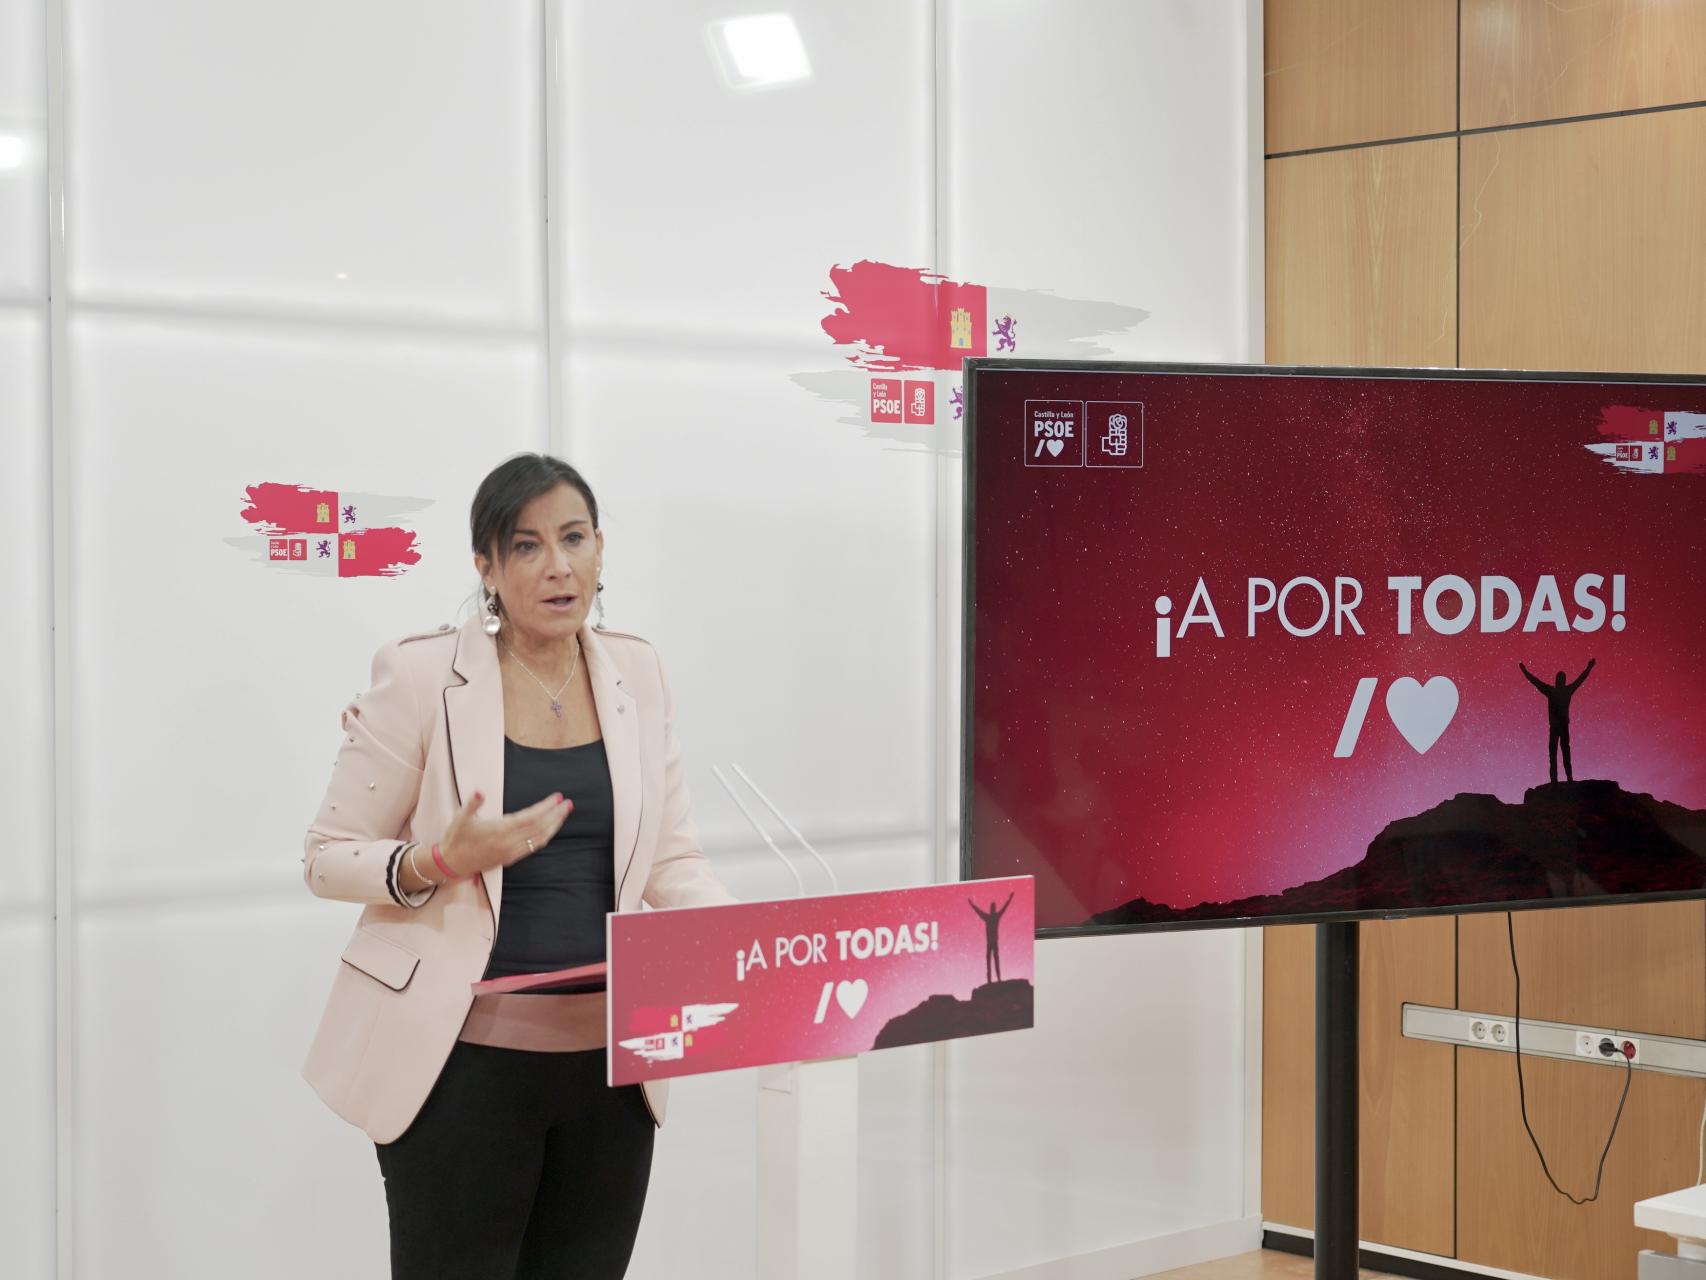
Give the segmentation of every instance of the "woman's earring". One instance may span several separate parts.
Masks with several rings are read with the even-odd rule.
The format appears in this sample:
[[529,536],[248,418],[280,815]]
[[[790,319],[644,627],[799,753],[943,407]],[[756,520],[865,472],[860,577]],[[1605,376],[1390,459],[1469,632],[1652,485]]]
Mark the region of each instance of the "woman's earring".
[[499,611],[498,599],[496,595],[490,595],[487,602],[487,616],[483,621],[483,629],[488,636],[497,637],[503,624]]
[[600,580],[596,587],[595,601],[597,612],[597,621],[595,625],[602,630],[604,626],[605,612],[603,598],[604,585]]

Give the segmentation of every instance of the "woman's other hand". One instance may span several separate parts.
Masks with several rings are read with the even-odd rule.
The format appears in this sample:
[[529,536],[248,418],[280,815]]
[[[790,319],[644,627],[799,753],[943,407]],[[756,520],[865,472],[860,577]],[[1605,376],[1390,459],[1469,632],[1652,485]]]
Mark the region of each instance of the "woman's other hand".
[[438,846],[441,856],[456,876],[467,877],[489,869],[509,866],[544,848],[573,810],[573,802],[556,793],[525,809],[491,818],[476,816],[483,797],[477,792],[469,797],[452,821]]

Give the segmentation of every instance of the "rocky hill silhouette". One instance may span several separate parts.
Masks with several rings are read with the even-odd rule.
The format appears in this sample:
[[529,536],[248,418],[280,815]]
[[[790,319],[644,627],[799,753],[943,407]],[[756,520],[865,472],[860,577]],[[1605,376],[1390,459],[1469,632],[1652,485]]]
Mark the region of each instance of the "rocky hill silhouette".
[[950,995],[934,995],[912,1009],[888,1020],[879,1032],[872,1047],[880,1049],[1029,1028],[1034,1022],[1034,988],[1028,980],[1014,978],[976,987],[968,1001],[962,1001]]
[[1529,788],[1521,804],[1507,804],[1488,794],[1462,793],[1418,815],[1393,821],[1372,841],[1360,862],[1322,879],[1268,895],[1176,908],[1138,898],[1092,916],[1087,923],[1125,925],[1354,911],[1400,911],[1506,901],[1558,900],[1706,890],[1706,813],[1624,790],[1614,781],[1590,780]]

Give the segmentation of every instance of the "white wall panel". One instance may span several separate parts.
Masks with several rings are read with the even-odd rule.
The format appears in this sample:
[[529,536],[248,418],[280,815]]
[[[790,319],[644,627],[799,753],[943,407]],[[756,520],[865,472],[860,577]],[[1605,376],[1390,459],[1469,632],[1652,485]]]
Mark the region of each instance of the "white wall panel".
[[0,545],[8,550],[0,566],[0,598],[7,602],[8,623],[0,632],[0,662],[11,675],[0,692],[0,808],[8,814],[7,837],[0,845],[0,972],[5,974],[7,1032],[0,1036],[0,1086],[8,1100],[6,1121],[0,1125],[0,1269],[20,1280],[48,1280],[54,1270],[55,1066],[52,803],[52,582],[51,499],[47,383],[47,205],[45,195],[45,5],[39,0],[0,0]]
[[[570,359],[571,453],[598,491],[606,533],[605,582],[609,626],[642,634],[658,644],[669,672],[696,797],[714,786],[709,765],[737,760],[811,839],[927,830],[930,810],[930,622],[934,589],[930,458],[881,447],[842,426],[791,380],[788,358],[674,349],[669,355],[601,352]],[[746,829],[726,805],[727,818],[708,817],[707,839]]]
[[76,1088],[77,1276],[100,1280],[227,1280],[236,1273],[257,1280],[365,1280],[388,1272],[383,1187],[371,1142],[327,1111],[298,1073],[358,908],[315,900],[302,888],[298,897],[250,891],[191,902],[160,900],[84,910],[77,935],[79,962]]
[[[1249,346],[1250,154],[1247,123],[1249,94],[1261,92],[1261,79],[1245,63],[1246,0],[1203,0],[1134,4],[1119,0],[943,0],[942,271],[1004,288],[1048,290],[1145,309],[1150,317],[1127,332],[1111,334],[1104,343],[1117,359],[1244,360],[1260,358]],[[1022,320],[1018,356],[1056,354],[1028,346]]]
[[670,350],[669,334],[708,334],[827,347],[820,323],[831,265],[869,258],[928,268],[933,250],[932,7],[926,0],[873,0],[855,5],[789,6],[812,70],[810,79],[758,89],[732,90],[722,76],[712,22],[766,7],[740,9],[712,0],[678,0],[666,9],[583,0],[555,0],[563,14],[563,114],[559,129],[567,275],[562,301],[575,333],[625,333],[658,357]]
[[44,5],[41,0],[0,0],[0,301],[45,298],[46,272],[45,127],[44,73]]
[[72,296],[110,302],[374,309],[520,326],[535,322],[542,285],[538,218],[539,80],[538,5],[529,0],[423,6],[413,0],[307,0],[282,6],[255,0],[66,0],[68,57],[68,189]]
[[53,934],[51,917],[45,912],[23,914],[0,905],[0,969],[5,975],[7,1033],[0,1037],[0,1080],[7,1094],[7,1112],[0,1136],[0,1256],[8,1280],[47,1280],[54,1275],[55,1235],[54,1001],[52,979]]
[[1243,939],[1236,931],[1046,941],[1036,947],[1037,1013],[1033,1031],[950,1045],[948,1276],[968,1280],[1239,1218],[1243,1214],[1244,1093]]
[[[298,861],[300,839],[326,786],[343,703],[368,685],[370,655],[384,641],[451,620],[477,584],[468,537],[468,505],[483,474],[513,451],[544,445],[540,360],[532,344],[454,342],[422,336],[214,330],[85,316],[73,325],[73,491],[77,504],[72,567],[75,636],[73,725],[80,792],[100,799],[79,812],[76,839],[80,891],[122,894],[130,886],[204,891],[204,877],[237,877]],[[241,517],[246,486],[263,482],[302,484],[428,504],[395,516],[395,526],[416,530],[422,560],[398,578],[323,578],[261,560],[261,540]],[[356,525],[378,518],[384,507],[363,503]]]
[[7,839],[0,840],[0,910],[45,909],[52,900],[52,588],[51,497],[46,370],[45,311],[0,308],[0,539],[10,553],[0,558],[0,598],[8,602],[11,621],[0,636],[0,662],[15,675],[0,685],[0,790],[0,806],[9,814]]

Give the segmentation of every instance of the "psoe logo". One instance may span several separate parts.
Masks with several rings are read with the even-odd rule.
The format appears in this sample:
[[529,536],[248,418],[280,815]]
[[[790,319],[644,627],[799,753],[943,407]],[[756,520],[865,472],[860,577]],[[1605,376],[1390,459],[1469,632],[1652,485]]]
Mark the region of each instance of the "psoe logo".
[[900,379],[872,378],[870,382],[870,414],[872,423],[900,423],[903,419],[904,389]]
[[1083,402],[1059,400],[1035,400],[1024,402],[1024,461],[1026,466],[1043,467],[1083,467],[1085,459],[1083,427]]

